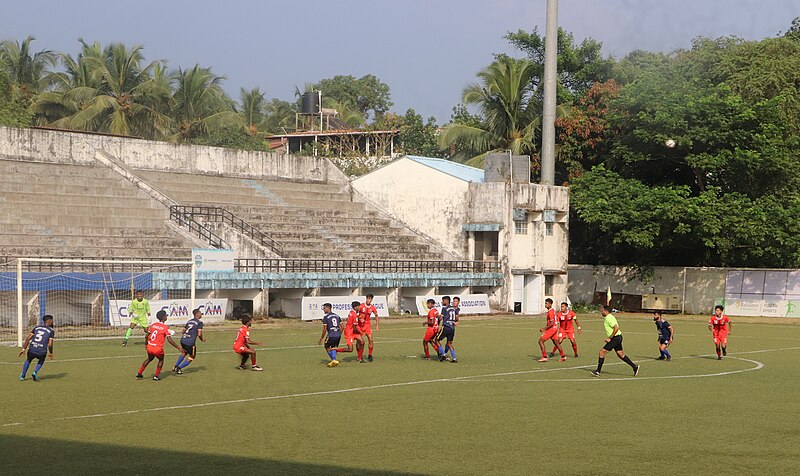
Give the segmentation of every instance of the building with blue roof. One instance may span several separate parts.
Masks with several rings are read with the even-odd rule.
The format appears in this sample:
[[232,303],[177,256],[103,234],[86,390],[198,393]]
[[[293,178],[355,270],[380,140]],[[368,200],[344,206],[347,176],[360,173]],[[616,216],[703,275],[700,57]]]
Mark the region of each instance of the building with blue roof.
[[351,182],[353,192],[361,199],[391,216],[445,250],[453,260],[500,261],[505,277],[503,287],[480,290],[489,294],[495,307],[530,314],[541,313],[544,299],[565,300],[567,287],[568,232],[569,200],[568,188],[530,183],[530,159],[526,156],[511,156],[507,154],[489,154],[484,169],[479,169],[445,159],[414,156],[403,156]]

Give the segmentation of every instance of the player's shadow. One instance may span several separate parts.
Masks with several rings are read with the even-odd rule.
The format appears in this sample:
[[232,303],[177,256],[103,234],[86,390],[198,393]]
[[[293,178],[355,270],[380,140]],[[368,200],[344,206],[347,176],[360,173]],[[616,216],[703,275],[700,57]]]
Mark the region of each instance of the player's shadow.
[[191,374],[200,371],[204,370],[207,368],[204,366],[191,366],[186,368],[182,369],[182,373],[185,374]]
[[68,373],[64,372],[60,373],[46,374],[39,376],[40,381],[41,380],[51,380],[60,379],[68,375]]

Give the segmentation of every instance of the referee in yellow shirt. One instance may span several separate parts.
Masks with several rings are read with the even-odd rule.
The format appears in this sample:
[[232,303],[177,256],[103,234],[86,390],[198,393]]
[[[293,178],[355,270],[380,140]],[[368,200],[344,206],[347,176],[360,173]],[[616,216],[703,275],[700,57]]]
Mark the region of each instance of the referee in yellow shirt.
[[623,350],[622,341],[623,337],[617,321],[615,317],[611,312],[611,308],[607,305],[603,305],[600,310],[601,314],[604,318],[604,326],[607,337],[605,344],[599,353],[598,364],[596,369],[590,373],[596,377],[600,377],[603,364],[605,359],[605,355],[613,349],[619,358],[632,367],[634,376],[638,376],[639,366],[632,361],[625,354]]

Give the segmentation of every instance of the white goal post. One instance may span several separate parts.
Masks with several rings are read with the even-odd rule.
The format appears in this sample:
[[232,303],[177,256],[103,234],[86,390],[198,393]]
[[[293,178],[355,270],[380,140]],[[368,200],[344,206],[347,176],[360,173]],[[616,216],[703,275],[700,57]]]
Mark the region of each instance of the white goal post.
[[[181,312],[180,318],[195,308],[196,294],[196,265],[193,261],[88,259],[51,258],[16,258],[16,283],[7,283],[14,273],[3,273],[6,283],[0,282],[0,290],[7,296],[6,300],[12,299],[8,292],[12,287],[16,292],[16,345],[21,347],[28,328],[39,322],[43,314],[54,314],[57,332],[60,328],[67,337],[92,337],[97,338],[118,336],[120,328],[127,327],[130,321],[127,311],[127,303],[133,300],[135,291],[141,290],[147,300],[170,300],[182,303],[177,305]],[[12,306],[8,301],[3,309],[7,313]],[[8,330],[10,315],[3,325]],[[152,308],[152,322],[157,310]]]

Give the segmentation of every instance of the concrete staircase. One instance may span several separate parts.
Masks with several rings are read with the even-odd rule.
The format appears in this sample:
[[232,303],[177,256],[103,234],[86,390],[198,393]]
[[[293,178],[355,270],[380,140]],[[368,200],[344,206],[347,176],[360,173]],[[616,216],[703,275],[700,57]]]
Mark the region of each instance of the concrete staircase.
[[137,174],[149,184],[183,205],[206,205],[226,208],[266,234],[280,244],[284,258],[412,260],[435,260],[444,257],[403,227],[378,213],[367,209],[364,203],[352,201],[349,193],[342,192],[337,184],[259,180],[220,176],[187,174],[136,170]]
[[140,259],[158,258],[189,259],[193,244],[167,226],[168,209],[105,166],[69,165],[0,159],[0,255],[27,257],[126,257]]

